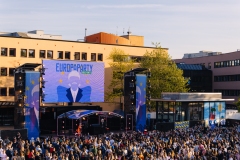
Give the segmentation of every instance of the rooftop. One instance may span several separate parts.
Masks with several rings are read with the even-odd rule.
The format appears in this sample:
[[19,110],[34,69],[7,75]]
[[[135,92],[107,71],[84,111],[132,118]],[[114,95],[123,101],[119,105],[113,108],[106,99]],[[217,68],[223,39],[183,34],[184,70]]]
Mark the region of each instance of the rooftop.
[[203,65],[195,64],[188,64],[178,63],[176,64],[179,69],[186,70],[205,70],[205,67],[201,66]]

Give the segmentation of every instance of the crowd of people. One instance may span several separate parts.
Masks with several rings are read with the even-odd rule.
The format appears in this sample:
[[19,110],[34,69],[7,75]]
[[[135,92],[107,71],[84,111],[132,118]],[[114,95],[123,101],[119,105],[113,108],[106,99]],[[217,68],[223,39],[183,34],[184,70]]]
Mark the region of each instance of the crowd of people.
[[0,151],[1,159],[16,160],[42,160],[40,159],[49,160],[120,160],[124,159],[133,160],[240,160],[240,145],[239,141],[240,135],[237,126],[229,127],[224,127],[206,128],[201,125],[191,128],[177,129],[166,132],[162,132],[155,130],[142,133],[138,131],[111,133],[93,136],[91,135],[82,135],[70,137],[53,137],[39,138],[27,140],[21,138],[19,134],[11,140],[7,137],[0,140]]

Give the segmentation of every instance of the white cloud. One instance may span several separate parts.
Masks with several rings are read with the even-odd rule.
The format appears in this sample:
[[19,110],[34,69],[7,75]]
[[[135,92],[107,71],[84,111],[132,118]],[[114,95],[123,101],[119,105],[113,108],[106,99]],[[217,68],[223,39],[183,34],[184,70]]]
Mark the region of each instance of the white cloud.
[[128,9],[143,8],[156,8],[163,7],[163,5],[159,4],[129,4],[125,5],[90,5],[84,6],[89,9],[101,8],[105,8],[118,9]]

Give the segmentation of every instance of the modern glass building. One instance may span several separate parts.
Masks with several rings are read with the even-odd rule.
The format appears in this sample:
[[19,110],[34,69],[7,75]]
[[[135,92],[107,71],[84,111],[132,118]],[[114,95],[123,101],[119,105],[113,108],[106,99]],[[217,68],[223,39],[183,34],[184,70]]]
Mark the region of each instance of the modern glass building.
[[225,123],[226,115],[226,104],[225,106],[226,101],[234,101],[234,99],[222,99],[222,93],[162,93],[160,99],[150,99],[156,102],[156,117],[157,129],[162,130],[167,130],[176,128],[176,125],[187,124],[182,127],[191,127],[195,125],[201,124],[206,126],[213,125],[220,125]]

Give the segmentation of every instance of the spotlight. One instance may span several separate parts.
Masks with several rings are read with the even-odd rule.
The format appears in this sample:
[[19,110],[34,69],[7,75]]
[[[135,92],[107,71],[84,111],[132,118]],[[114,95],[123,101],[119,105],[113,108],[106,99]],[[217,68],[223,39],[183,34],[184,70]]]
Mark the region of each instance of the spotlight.
[[42,80],[41,83],[41,87],[44,88],[45,88],[45,82],[47,81]]
[[148,84],[148,89],[152,88],[151,87],[151,84]]
[[18,100],[22,100],[23,99],[23,95],[21,94],[18,95]]
[[134,99],[134,95],[130,95],[130,99]]
[[148,78],[152,77],[151,76],[151,72],[148,72],[147,75]]
[[42,75],[45,75],[45,68],[40,68],[39,70]]
[[151,99],[151,95],[150,94],[147,98],[149,101]]

